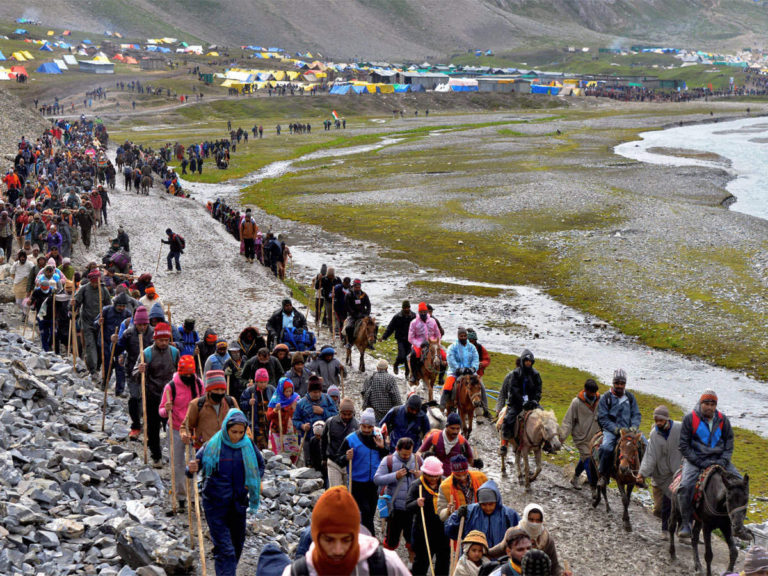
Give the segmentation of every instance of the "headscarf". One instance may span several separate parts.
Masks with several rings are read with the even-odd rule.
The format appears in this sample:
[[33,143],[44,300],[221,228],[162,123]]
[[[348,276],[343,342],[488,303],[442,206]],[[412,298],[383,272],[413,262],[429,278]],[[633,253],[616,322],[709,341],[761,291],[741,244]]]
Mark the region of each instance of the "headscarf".
[[[518,527],[524,529],[530,537],[532,541],[536,542],[542,534],[544,530],[544,516],[543,509],[540,505],[533,503],[529,503],[525,508],[523,512],[522,519],[519,523]],[[542,517],[542,522],[537,524],[529,522],[528,515],[532,512],[539,512]]]
[[[279,381],[276,389],[268,404],[268,408],[274,408],[279,404],[284,408],[288,407],[299,400],[299,396],[296,392],[290,379],[286,377],[282,377]],[[294,388],[294,392],[290,397],[286,398],[284,392],[286,382]]]
[[218,470],[222,443],[233,449],[237,449],[241,451],[246,477],[246,484],[249,495],[249,508],[256,513],[260,503],[260,496],[261,482],[258,467],[258,462],[252,440],[245,434],[238,443],[234,444],[229,440],[228,429],[231,425],[241,424],[247,427],[248,423],[243,412],[238,409],[230,409],[227,413],[220,429],[208,442],[204,451],[202,461],[204,474],[209,477]]

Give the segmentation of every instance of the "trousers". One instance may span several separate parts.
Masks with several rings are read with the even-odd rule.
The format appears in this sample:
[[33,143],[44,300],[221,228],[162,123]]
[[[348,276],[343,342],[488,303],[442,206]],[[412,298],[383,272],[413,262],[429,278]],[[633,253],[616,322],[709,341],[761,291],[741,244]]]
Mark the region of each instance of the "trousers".
[[340,486],[348,486],[347,474],[347,470],[342,468],[335,462],[329,459],[327,460],[328,469],[328,473],[329,487]]
[[176,271],[181,271],[180,260],[180,253],[178,252],[170,251],[167,256],[167,270],[172,272],[173,268],[172,264],[175,260]]
[[378,497],[378,488],[373,481],[365,482],[357,482],[352,480],[352,495],[359,507],[361,516],[361,524],[367,528],[371,535],[375,537],[375,531],[374,518]]
[[203,505],[211,539],[213,543],[213,552],[216,576],[236,576],[237,566],[245,543],[246,527],[246,508],[233,502],[228,503],[207,499],[203,499]]

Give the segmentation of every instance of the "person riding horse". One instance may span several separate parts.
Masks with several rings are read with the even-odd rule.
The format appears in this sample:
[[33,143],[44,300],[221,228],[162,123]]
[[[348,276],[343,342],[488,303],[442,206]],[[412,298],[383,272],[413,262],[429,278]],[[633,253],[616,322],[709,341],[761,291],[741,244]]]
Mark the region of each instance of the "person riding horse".
[[[502,429],[502,434],[505,439],[513,439],[515,432],[515,425],[519,415],[525,411],[529,411],[538,407],[542,394],[542,380],[538,371],[532,367],[535,362],[534,354],[525,348],[520,356],[518,365],[514,371],[508,374],[502,384],[502,389],[499,396],[499,407],[503,406],[503,402],[506,401],[507,410]],[[501,450],[506,452],[506,444]]]
[[695,486],[702,472],[711,466],[716,465],[738,478],[743,478],[731,461],[734,448],[734,434],[729,419],[721,412],[717,410],[718,397],[715,391],[707,389],[701,396],[697,407],[683,418],[680,436],[680,450],[684,458],[681,481],[677,493],[678,504],[682,519],[678,537],[687,539],[691,539],[691,518]]
[[418,316],[412,320],[409,327],[408,340],[412,347],[412,350],[408,360],[410,367],[409,382],[415,384],[417,380],[416,375],[421,368],[422,356],[424,356],[424,348],[428,347],[430,340],[439,342],[441,338],[441,334],[437,322],[429,315],[427,305],[424,301],[418,304]]
[[598,488],[605,488],[609,482],[613,466],[615,447],[623,429],[639,429],[641,422],[641,414],[633,393],[626,392],[627,375],[623,369],[619,369],[614,372],[612,389],[601,396],[598,407],[598,421],[603,433],[602,443],[599,449],[599,473]]
[[347,349],[351,349],[354,339],[354,334],[359,321],[370,315],[371,305],[368,295],[362,291],[360,278],[353,281],[351,293],[347,294],[345,302],[346,306],[347,316],[344,326],[344,331],[346,335],[346,345]]
[[290,299],[286,298],[282,301],[282,307],[273,313],[267,322],[268,340],[268,346],[272,346],[273,344],[282,342],[283,334],[285,329],[290,328],[306,330],[307,326],[306,319],[304,315],[294,308]]
[[454,389],[455,382],[464,375],[468,375],[476,373],[479,366],[479,356],[475,347],[468,341],[468,332],[465,328],[460,326],[457,332],[457,341],[450,345],[447,353],[448,369],[450,374],[446,380],[443,390],[440,405],[444,407],[455,398]]

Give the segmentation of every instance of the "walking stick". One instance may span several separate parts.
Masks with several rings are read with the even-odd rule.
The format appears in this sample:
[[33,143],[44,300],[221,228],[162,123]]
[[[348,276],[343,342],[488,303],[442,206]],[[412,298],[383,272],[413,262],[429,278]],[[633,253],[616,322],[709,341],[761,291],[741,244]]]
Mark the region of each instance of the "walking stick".
[[227,374],[226,377],[226,395],[229,395],[230,391],[230,374]]
[[100,321],[100,334],[101,352],[102,374],[102,378],[104,379],[106,374],[106,370],[104,354],[104,333],[103,322],[104,320],[102,302],[102,289],[101,278],[99,275],[98,284],[98,297],[99,301]]
[[[109,370],[103,382],[104,392],[103,398],[102,415],[102,420],[101,431],[103,432],[105,429],[105,420],[107,408],[108,388],[109,378],[111,374],[115,351],[116,346],[116,342],[112,342],[110,358]],[[114,335],[117,336],[120,327],[116,327]]]
[[172,326],[171,306],[170,303],[166,305],[166,314],[168,319],[168,323],[172,328],[173,324]]
[[[298,465],[298,460],[303,457],[303,447],[307,436],[309,431],[305,431],[302,436],[302,440],[299,446],[299,453],[297,459],[297,463]],[[306,464],[306,459],[304,459],[304,463]]]
[[[26,313],[24,326],[22,332],[22,338],[25,338],[25,335],[27,327],[29,323],[29,316],[31,309],[31,305],[30,308]],[[34,338],[34,331],[33,333],[33,340]]]
[[279,431],[280,447],[281,453],[284,453],[283,426],[282,428],[282,406],[281,404],[278,408]]
[[197,365],[200,379],[202,380],[203,379],[202,368],[202,364],[199,352],[199,349],[195,348],[195,354],[197,358]]
[[341,387],[341,395],[342,399],[346,397],[345,394],[345,388],[343,374],[343,368],[341,368],[339,372],[340,383]]
[[159,265],[161,257],[162,249],[162,240],[161,243],[158,254],[156,269],[156,274],[158,273],[159,269]]
[[[185,477],[186,485],[187,510],[188,512],[188,522],[190,534],[190,546],[193,550],[195,547],[195,541],[194,537],[192,503],[191,490],[192,490],[190,477]],[[184,449],[185,453],[185,460],[189,461],[188,448],[191,445],[185,445]]]
[[[141,391],[142,397],[143,419],[143,440],[144,460],[145,466],[148,462],[148,446],[147,417],[146,394],[146,377],[144,371],[141,374]],[[139,333],[139,343],[141,359],[140,365],[145,363],[145,359],[143,343],[143,334]]]
[[[430,549],[429,541],[425,518],[424,507],[420,507],[422,523],[424,531],[425,541],[428,555],[429,559],[430,568],[432,576],[435,576],[435,574],[432,557]],[[419,497],[423,499],[422,483],[419,486]]]
[[171,472],[171,484],[172,506],[173,514],[177,514],[176,482],[175,475],[175,459],[174,454],[175,450],[174,448],[175,440],[173,432],[173,406],[172,402],[168,402],[171,404],[171,409],[169,412],[169,428],[170,450]]
[[205,552],[203,538],[203,532],[202,528],[198,485],[196,476],[192,480],[194,494],[197,525],[199,552],[202,571],[202,576],[207,576]]
[[76,322],[77,309],[73,308],[71,320],[72,326],[72,340],[73,366],[73,370],[76,366],[76,362],[78,355],[78,338]]
[[455,570],[458,562],[461,548],[465,517],[462,517],[460,520],[457,543],[456,549],[452,551],[451,558],[450,576],[453,576]]
[[56,295],[55,288],[52,292],[52,315],[53,313],[52,321],[52,348],[55,353],[59,353],[58,352],[56,329]]
[[347,469],[348,475],[348,489],[351,494],[352,482],[352,460],[349,460],[348,463],[348,471]]
[[72,321],[70,316],[70,318],[68,330],[68,337],[66,351],[66,357],[69,357],[70,353],[70,349],[72,340]]

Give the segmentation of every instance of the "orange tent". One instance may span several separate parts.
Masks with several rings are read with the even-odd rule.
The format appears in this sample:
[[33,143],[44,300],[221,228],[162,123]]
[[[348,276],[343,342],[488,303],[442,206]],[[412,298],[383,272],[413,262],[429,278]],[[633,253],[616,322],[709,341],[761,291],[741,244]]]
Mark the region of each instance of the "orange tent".
[[117,54],[112,58],[115,60],[122,62],[126,59],[125,58],[122,54]]
[[10,71],[10,75],[12,75],[15,77],[19,75],[23,75],[29,77],[29,75],[25,68],[22,66],[12,66]]
[[138,61],[134,58],[129,56],[125,58],[125,63],[128,64],[132,64],[137,65],[138,63]]

